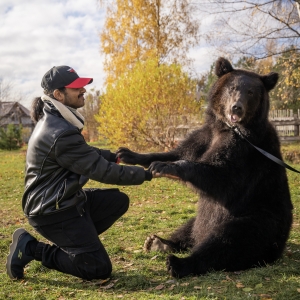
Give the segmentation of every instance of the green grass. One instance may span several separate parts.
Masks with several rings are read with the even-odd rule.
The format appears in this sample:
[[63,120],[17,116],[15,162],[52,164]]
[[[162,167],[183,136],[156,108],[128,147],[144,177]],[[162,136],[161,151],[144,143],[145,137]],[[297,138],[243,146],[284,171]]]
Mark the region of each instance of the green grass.
[[[95,281],[89,282],[45,268],[38,262],[31,262],[26,269],[26,275],[24,279],[19,281],[13,281],[8,278],[5,271],[5,263],[9,245],[11,241],[11,235],[16,228],[23,227],[40,239],[29,225],[21,210],[21,198],[23,190],[25,155],[25,150],[8,152],[0,151],[0,176],[1,182],[0,205],[0,221],[1,225],[0,238],[0,299],[142,299],[264,299],[281,299],[285,300],[300,299],[300,175],[288,171],[291,194],[294,205],[294,225],[283,258],[274,264],[264,268],[258,268],[236,273],[222,272],[214,272],[204,276],[183,278],[179,280],[172,278],[167,274],[165,264],[165,254],[155,253],[146,253],[142,251],[143,242],[148,235],[155,233],[165,237],[195,214],[197,198],[187,187],[167,179],[155,179],[140,186],[128,187],[118,187],[130,196],[131,200],[129,211],[106,232],[100,238],[107,249],[113,264],[113,274],[108,282]],[[108,186],[94,182],[89,182],[88,187],[101,187]],[[292,165],[296,168],[300,169],[300,165]]]

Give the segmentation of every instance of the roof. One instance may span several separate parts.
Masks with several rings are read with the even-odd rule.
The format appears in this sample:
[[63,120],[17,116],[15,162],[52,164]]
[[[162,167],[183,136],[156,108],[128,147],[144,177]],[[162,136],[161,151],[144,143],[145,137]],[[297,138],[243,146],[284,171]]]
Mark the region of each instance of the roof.
[[0,102],[0,118],[3,117],[7,116],[11,114],[16,110],[18,110],[23,114],[29,117],[30,117],[30,112],[28,109],[18,102]]

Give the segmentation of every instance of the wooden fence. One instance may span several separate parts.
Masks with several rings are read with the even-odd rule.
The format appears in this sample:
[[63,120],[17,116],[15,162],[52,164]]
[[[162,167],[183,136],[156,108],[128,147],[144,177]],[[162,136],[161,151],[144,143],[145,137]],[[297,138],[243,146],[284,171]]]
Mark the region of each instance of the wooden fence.
[[281,141],[300,141],[299,131],[300,121],[300,109],[298,109],[296,113],[292,110],[274,110],[270,111],[269,115],[269,119],[275,127],[277,131]]
[[[299,108],[295,114],[293,110],[274,110],[270,111],[269,115],[269,119],[276,129],[278,133],[281,142],[300,141],[299,129],[300,125],[300,110]],[[186,118],[190,121],[184,123],[174,128],[172,128],[175,132],[174,137],[174,141],[178,142],[182,140],[186,135],[188,133],[199,127],[201,125],[200,122],[196,122],[197,116],[194,119],[189,116]]]

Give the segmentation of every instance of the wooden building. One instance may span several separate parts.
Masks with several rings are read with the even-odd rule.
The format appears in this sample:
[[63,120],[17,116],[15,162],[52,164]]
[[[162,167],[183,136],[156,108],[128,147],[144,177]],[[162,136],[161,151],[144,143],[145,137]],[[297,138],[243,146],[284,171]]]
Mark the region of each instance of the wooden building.
[[7,127],[8,124],[21,125],[22,125],[22,137],[24,142],[28,142],[30,136],[33,130],[34,126],[34,124],[30,117],[30,113],[28,109],[18,102],[0,102],[0,127]]

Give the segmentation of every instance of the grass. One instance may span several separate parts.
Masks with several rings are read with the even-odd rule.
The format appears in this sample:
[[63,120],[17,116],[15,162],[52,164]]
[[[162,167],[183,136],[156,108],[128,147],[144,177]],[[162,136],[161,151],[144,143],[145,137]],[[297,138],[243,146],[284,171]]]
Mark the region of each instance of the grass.
[[[130,196],[131,204],[128,212],[100,237],[112,260],[113,266],[113,272],[109,282],[93,281],[89,282],[45,268],[38,262],[31,262],[26,269],[25,279],[18,281],[11,281],[6,274],[5,267],[6,256],[11,239],[11,235],[16,228],[23,227],[40,239],[29,225],[21,210],[21,197],[23,192],[25,149],[18,151],[0,152],[0,177],[1,181],[0,208],[0,220],[1,224],[0,239],[0,299],[126,299],[243,299],[300,299],[300,175],[288,171],[290,188],[294,207],[294,222],[292,232],[282,259],[270,266],[235,273],[223,272],[213,272],[204,276],[183,278],[179,280],[172,278],[167,274],[165,264],[165,254],[155,253],[145,253],[142,249],[143,242],[148,235],[155,233],[165,237],[191,217],[195,215],[195,208],[198,198],[186,187],[168,179],[156,179],[139,186],[119,188]],[[90,181],[88,187],[108,187],[102,184]],[[292,165],[296,168],[300,169],[300,165]]]

